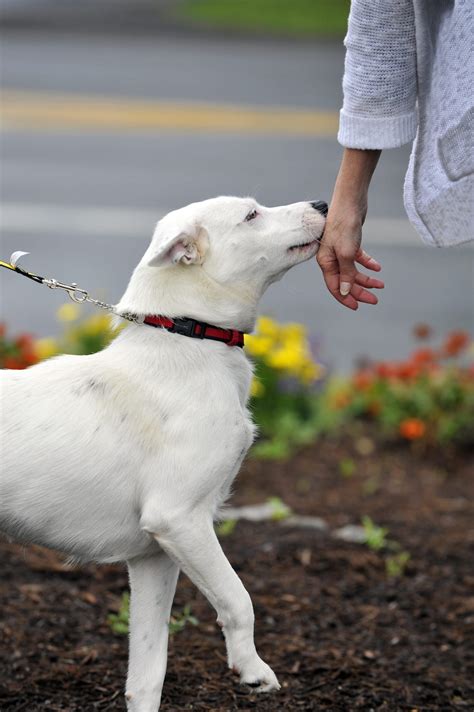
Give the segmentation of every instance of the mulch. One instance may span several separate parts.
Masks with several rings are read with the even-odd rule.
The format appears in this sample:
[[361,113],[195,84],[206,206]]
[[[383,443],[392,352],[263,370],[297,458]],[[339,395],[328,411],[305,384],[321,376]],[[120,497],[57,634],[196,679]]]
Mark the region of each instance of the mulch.
[[[179,612],[188,602],[200,625],[186,627],[170,639],[168,668],[161,711],[193,710],[201,712],[329,710],[336,712],[467,710],[474,709],[474,475],[473,459],[467,453],[429,452],[374,441],[368,431],[337,439],[324,439],[286,462],[248,461],[239,476],[232,505],[260,502],[271,496],[278,496],[298,513],[323,517],[330,524],[327,532],[285,526],[276,522],[239,522],[231,534],[222,539],[223,548],[251,594],[256,612],[256,639],[259,652],[278,674],[283,689],[274,696],[256,695],[241,687],[226,666],[224,643],[213,612],[186,577],[181,576],[174,607]],[[109,613],[118,609],[122,592],[128,587],[124,566],[68,566],[59,555],[37,547],[25,547],[2,540],[0,544],[1,583],[0,588],[0,711],[5,712],[66,710],[76,712],[124,710],[123,688],[126,673],[127,639],[112,632],[106,621]],[[389,537],[411,555],[403,576],[390,579],[385,569],[386,551],[373,551],[366,545],[340,541],[330,534],[336,527],[359,523],[363,514],[389,529]],[[352,467],[340,466],[350,458]]]

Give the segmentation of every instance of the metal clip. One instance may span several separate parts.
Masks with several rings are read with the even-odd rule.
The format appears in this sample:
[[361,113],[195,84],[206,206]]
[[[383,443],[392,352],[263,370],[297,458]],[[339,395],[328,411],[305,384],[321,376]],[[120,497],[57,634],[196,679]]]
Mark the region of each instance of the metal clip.
[[75,302],[80,303],[86,301],[88,296],[88,292],[78,287],[76,283],[71,283],[70,285],[60,282],[53,278],[49,279],[44,279],[43,282],[45,285],[52,289],[58,288],[63,289],[68,292],[70,298]]

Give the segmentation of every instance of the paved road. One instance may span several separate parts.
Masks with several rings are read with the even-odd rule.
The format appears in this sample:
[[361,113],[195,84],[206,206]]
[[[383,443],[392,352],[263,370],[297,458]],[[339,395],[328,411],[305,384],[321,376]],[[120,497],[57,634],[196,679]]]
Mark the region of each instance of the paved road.
[[[3,221],[2,257],[19,248],[32,252],[27,264],[37,272],[77,281],[111,301],[117,300],[133,267],[146,246],[154,218],[172,208],[216,194],[254,194],[262,203],[279,204],[307,198],[329,198],[341,151],[332,135],[308,136],[286,133],[263,136],[250,130],[208,132],[190,124],[180,132],[165,128],[143,130],[92,125],[79,130],[66,122],[61,126],[6,124],[2,136],[2,177]],[[90,98],[91,107],[98,99],[120,100],[133,106],[138,101],[221,103],[249,107],[256,111],[276,107],[334,113],[339,109],[343,48],[330,44],[257,43],[238,40],[227,42],[170,38],[144,39],[66,37],[37,33],[5,36],[1,55],[3,85],[9,92],[44,93]],[[384,155],[372,189],[371,211],[367,231],[371,251],[382,261],[387,286],[378,307],[367,307],[354,314],[337,305],[324,289],[318,268],[309,264],[299,267],[268,292],[262,307],[279,318],[305,321],[321,342],[323,356],[335,366],[346,369],[357,355],[367,354],[378,358],[404,355],[409,345],[410,327],[417,321],[429,321],[439,333],[454,327],[474,329],[472,302],[474,253],[468,248],[441,251],[422,247],[404,219],[401,194],[408,149],[404,148]],[[31,329],[40,335],[57,331],[52,309],[61,302],[61,297],[8,273],[2,274],[3,318],[19,329]]]

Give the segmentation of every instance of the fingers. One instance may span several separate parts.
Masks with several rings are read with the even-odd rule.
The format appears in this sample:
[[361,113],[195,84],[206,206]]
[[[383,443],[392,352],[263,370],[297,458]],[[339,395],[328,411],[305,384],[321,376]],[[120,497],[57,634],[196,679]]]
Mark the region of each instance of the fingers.
[[360,250],[355,259],[357,262],[365,267],[374,271],[381,271],[381,266],[374,258],[367,254],[364,250]]
[[351,291],[351,296],[359,302],[370,304],[374,305],[378,303],[378,298],[372,293],[363,288],[356,284],[354,284]]
[[355,283],[359,285],[367,288],[374,289],[372,288],[379,289],[383,289],[385,285],[383,281],[373,278],[361,272],[357,272]]
[[[339,254],[338,259],[340,270],[340,292],[343,297],[351,293],[360,301],[365,301],[364,299],[360,299],[355,295],[354,288],[355,283],[369,288],[384,288],[383,282],[376,280],[371,281],[363,273],[356,271],[355,262],[356,262],[373,271],[381,271],[381,265],[372,257],[360,248],[355,257],[351,254],[346,256]],[[378,303],[371,301],[367,303]]]
[[[351,280],[349,293],[345,295],[341,295],[340,286],[343,279],[340,269],[340,261],[334,251],[327,248],[325,249],[321,246],[318,262],[321,268],[326,285],[329,291],[338,302],[349,309],[357,311],[359,302],[374,305],[378,303],[378,299],[375,295],[368,291],[368,289],[384,289],[384,282],[356,270],[354,265],[353,272],[347,275],[345,282]],[[366,254],[366,262],[373,259]],[[346,274],[351,269],[346,267]],[[380,267],[376,261],[374,262],[380,270]],[[360,262],[359,255],[357,261]]]
[[354,311],[358,309],[358,301],[350,294],[344,297],[340,294],[339,285],[340,287],[339,273],[330,273],[323,270],[323,276],[328,290],[337,301],[344,306]]

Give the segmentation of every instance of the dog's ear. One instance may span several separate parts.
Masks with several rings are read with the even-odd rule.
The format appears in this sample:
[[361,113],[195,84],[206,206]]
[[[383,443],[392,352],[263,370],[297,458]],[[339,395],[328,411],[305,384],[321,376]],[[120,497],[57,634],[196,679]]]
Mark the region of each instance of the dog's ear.
[[208,234],[204,228],[196,224],[177,224],[164,219],[157,224],[150,247],[149,266],[162,265],[168,263],[189,265],[194,264],[202,264],[209,245]]

